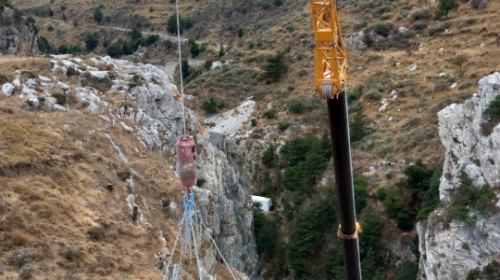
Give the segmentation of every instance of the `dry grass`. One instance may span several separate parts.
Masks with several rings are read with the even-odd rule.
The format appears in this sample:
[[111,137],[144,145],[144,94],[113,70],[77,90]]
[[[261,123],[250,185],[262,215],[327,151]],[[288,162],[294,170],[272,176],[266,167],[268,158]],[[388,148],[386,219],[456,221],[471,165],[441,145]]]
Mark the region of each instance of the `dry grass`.
[[[154,269],[154,254],[161,251],[161,241],[155,238],[148,240],[146,228],[140,228],[132,223],[130,212],[125,202],[128,193],[118,171],[133,168],[139,174],[135,181],[136,192],[148,202],[149,210],[145,209],[141,198],[140,204],[146,219],[157,229],[163,231],[171,247],[176,233],[175,223],[166,222],[163,213],[155,203],[161,197],[180,202],[178,190],[182,189],[179,182],[170,180],[174,175],[170,169],[166,169],[164,158],[141,147],[133,136],[124,133],[119,129],[115,130],[96,116],[82,111],[39,113],[28,112],[21,107],[22,101],[15,98],[1,98],[0,108],[12,108],[12,114],[0,110],[0,163],[0,178],[2,182],[0,201],[2,220],[0,231],[6,239],[0,242],[0,249],[13,265],[5,267],[4,276],[14,274],[21,265],[34,264],[37,279],[53,279],[70,273],[73,278],[91,277],[102,279],[154,279],[160,276]],[[111,134],[115,142],[129,158],[130,164],[125,166],[103,133]],[[103,242],[93,239],[89,231],[100,227]],[[108,183],[115,186],[111,193],[105,188]],[[81,145],[74,144],[76,139],[83,141]],[[95,131],[91,134],[87,131],[91,128]],[[65,123],[70,128],[64,129]],[[150,187],[156,191],[149,192]]]

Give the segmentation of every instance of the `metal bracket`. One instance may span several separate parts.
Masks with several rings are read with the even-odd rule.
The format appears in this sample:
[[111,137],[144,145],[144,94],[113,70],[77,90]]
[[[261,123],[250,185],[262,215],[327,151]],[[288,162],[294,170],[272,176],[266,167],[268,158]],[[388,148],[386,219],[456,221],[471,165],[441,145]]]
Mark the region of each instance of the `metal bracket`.
[[341,228],[341,224],[339,224],[339,228],[337,234],[338,237],[342,239],[353,239],[351,240],[357,239],[358,235],[358,233],[362,233],[362,229],[359,223],[357,221],[356,224],[356,230],[351,234],[346,234],[342,233]]

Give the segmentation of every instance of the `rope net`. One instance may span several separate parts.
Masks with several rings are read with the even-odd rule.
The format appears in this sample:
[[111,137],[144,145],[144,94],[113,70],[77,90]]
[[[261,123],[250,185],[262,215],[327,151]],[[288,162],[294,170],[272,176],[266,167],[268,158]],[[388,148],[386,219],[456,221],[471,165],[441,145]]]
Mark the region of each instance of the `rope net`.
[[[168,263],[163,272],[163,280],[175,280],[180,279],[180,272],[182,272],[190,279],[194,279],[187,271],[182,268],[183,259],[187,259],[190,265],[193,259],[192,256],[195,255],[196,265],[198,272],[198,276],[200,280],[204,280],[208,275],[208,273],[204,266],[199,255],[199,251],[201,250],[203,229],[208,229],[202,218],[201,212],[196,207],[194,195],[193,193],[186,193],[183,199],[184,210],[182,219],[179,223],[179,229],[169,258]],[[212,236],[209,235],[211,241],[229,272],[234,280],[237,279],[225,259]],[[174,264],[172,264],[178,243],[180,242],[180,250],[178,262]]]

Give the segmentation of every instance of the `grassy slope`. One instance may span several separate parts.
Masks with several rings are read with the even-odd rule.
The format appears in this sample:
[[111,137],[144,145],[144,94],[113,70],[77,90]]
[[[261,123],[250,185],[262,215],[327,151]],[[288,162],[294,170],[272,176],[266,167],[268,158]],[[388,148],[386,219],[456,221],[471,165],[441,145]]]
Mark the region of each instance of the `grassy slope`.
[[[35,279],[155,279],[161,276],[154,268],[154,253],[162,252],[162,241],[158,238],[161,230],[171,249],[177,233],[177,220],[167,208],[160,206],[160,200],[180,203],[182,186],[170,167],[169,159],[145,149],[136,139],[136,134],[126,134],[121,127],[114,128],[94,114],[85,110],[78,110],[80,104],[73,104],[70,112],[29,112],[19,95],[8,97],[0,94],[0,178],[2,185],[0,196],[0,258],[3,265],[1,278],[16,276],[21,265],[9,265],[9,253],[33,247],[35,254],[29,263],[35,267]],[[0,68],[13,75],[14,70],[28,70],[32,73],[49,75],[50,63],[46,58],[20,58],[3,56],[0,60]],[[130,193],[124,180],[130,176],[131,169],[138,173],[134,178],[136,202],[141,209],[148,224],[140,226],[132,220],[131,212],[125,200]],[[129,159],[127,165],[120,159],[106,134],[110,135],[115,143]],[[223,277],[228,276],[224,267],[217,265],[216,274]],[[105,187],[110,183],[114,188],[111,192]],[[63,81],[73,86],[71,79]],[[67,249],[72,247],[76,249],[68,253]],[[187,263],[187,270],[193,270]]]

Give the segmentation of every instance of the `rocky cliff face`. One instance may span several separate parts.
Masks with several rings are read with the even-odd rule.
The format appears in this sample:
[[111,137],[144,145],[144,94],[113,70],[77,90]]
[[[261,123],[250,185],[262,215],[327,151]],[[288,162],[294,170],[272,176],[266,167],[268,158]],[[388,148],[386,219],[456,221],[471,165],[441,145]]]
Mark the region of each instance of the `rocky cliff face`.
[[[138,142],[156,152],[166,154],[168,158],[174,158],[176,139],[183,131],[183,111],[181,97],[171,79],[159,69],[151,65],[136,64],[123,60],[113,60],[108,57],[102,58],[98,57],[90,59],[90,65],[78,58],[69,58],[65,56],[55,56],[52,61],[54,76],[40,76],[20,82],[19,74],[12,83],[7,83],[2,86],[3,93],[15,97],[18,92],[32,110],[43,108],[53,110],[65,111],[70,108],[56,104],[56,99],[50,95],[55,92],[61,92],[70,99],[74,97],[89,110],[114,127],[122,127],[126,133],[136,133]],[[252,277],[256,274],[257,257],[253,235],[253,220],[252,207],[249,190],[241,181],[237,172],[230,166],[224,153],[212,145],[202,134],[195,115],[191,110],[185,108],[186,132],[196,138],[198,177],[206,180],[202,186],[194,188],[198,206],[202,212],[203,218],[229,265]],[[70,68],[78,77],[79,85],[63,84],[55,75],[64,75]],[[215,266],[216,250],[210,248],[204,252],[205,267],[212,273]],[[122,159],[126,164],[127,158],[123,155]],[[135,125],[131,126],[128,120],[132,120]],[[169,167],[175,169],[175,162]],[[121,151],[115,147],[120,155]]]
[[[500,187],[500,125],[496,125],[490,135],[485,135],[481,125],[485,120],[484,111],[495,97],[500,94],[500,73],[496,73],[479,80],[479,92],[463,104],[452,104],[438,113],[439,121],[439,134],[447,152],[444,164],[440,187],[440,198],[442,202],[442,206],[431,214],[426,221],[418,223],[417,228],[420,240],[419,249],[421,253],[419,279],[465,279],[469,271],[483,267],[495,260],[499,261],[500,251],[500,216],[498,212],[500,193],[498,187]],[[483,218],[471,209],[471,215],[475,215],[475,222],[462,222],[452,218],[450,211],[456,189],[461,183],[461,171],[466,172],[477,188],[487,184],[495,190],[496,197],[491,201],[493,210],[490,218]]]
[[36,35],[33,28],[33,24],[26,21],[22,18],[16,20],[13,10],[7,7],[4,7],[2,12],[0,12],[0,53],[5,54],[28,55],[35,55],[39,53],[36,43]]

